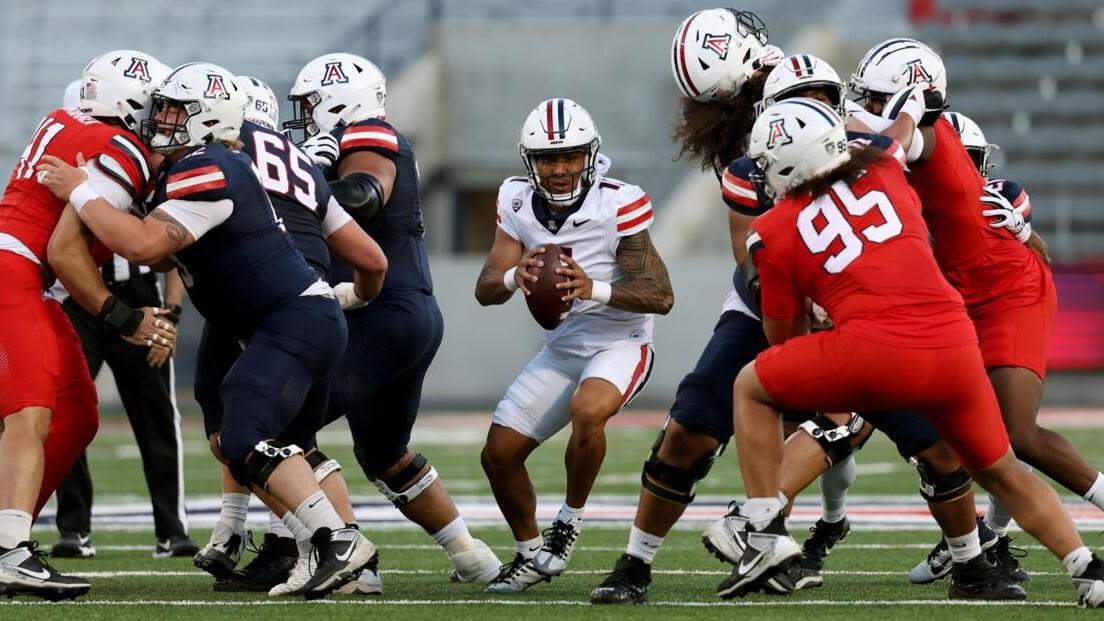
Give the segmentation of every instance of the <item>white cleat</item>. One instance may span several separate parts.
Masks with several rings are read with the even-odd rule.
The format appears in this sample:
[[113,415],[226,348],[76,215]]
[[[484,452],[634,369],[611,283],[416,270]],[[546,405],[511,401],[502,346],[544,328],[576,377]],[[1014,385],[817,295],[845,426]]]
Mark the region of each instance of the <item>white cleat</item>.
[[1083,608],[1098,608],[1104,606],[1104,563],[1094,553],[1091,562],[1080,575],[1073,577],[1073,582],[1079,596],[1078,605]]
[[581,530],[581,520],[574,519],[566,522],[557,519],[544,534],[544,544],[538,551],[532,562],[533,568],[538,572],[548,577],[560,575],[568,566]]
[[502,563],[494,553],[482,540],[474,539],[475,545],[471,548],[450,556],[449,560],[453,567],[451,578],[453,582],[487,584],[496,578],[501,570]]
[[336,589],[357,578],[361,571],[378,553],[377,547],[359,532],[355,526],[348,527],[331,531],[327,528],[319,528],[312,537],[316,562],[311,578],[301,591],[307,599],[319,599]]
[[738,565],[745,551],[747,537],[746,528],[748,520],[739,513],[739,506],[734,506],[727,515],[711,524],[703,533],[702,542],[705,548],[718,559],[733,565]]
[[[746,527],[747,540],[744,554],[730,576],[719,585],[717,594],[723,598],[741,597],[760,588],[766,581],[783,577],[786,567],[795,559],[800,558],[802,551],[801,546],[790,536],[784,525],[784,517],[779,513],[772,521],[760,530],[750,525]],[[793,587],[779,581],[769,592],[782,594],[792,592]]]
[[543,581],[550,581],[551,577],[540,574],[533,567],[532,561],[517,554],[511,563],[501,567],[499,575],[489,582],[484,592],[491,593],[515,593],[523,591],[533,585]]
[[379,595],[383,593],[383,586],[379,568],[379,558],[377,553],[361,571],[357,577],[343,586],[333,592],[339,594]]
[[271,588],[267,594],[271,597],[290,596],[300,594],[305,586],[311,578],[312,558],[314,553],[313,548],[300,554],[286,582],[277,585]]

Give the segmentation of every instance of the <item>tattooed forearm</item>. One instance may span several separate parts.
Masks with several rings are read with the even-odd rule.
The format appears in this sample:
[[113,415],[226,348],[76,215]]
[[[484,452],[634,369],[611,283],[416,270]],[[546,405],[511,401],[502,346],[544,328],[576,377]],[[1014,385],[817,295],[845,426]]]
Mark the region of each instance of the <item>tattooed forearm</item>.
[[672,309],[674,297],[666,267],[651,241],[647,230],[621,239],[617,252],[618,263],[629,280],[613,285],[609,306],[632,312],[666,314]]
[[181,224],[168,214],[160,210],[154,210],[148,217],[163,222],[165,226],[166,235],[174,242],[171,252],[177,250],[187,238],[188,233]]

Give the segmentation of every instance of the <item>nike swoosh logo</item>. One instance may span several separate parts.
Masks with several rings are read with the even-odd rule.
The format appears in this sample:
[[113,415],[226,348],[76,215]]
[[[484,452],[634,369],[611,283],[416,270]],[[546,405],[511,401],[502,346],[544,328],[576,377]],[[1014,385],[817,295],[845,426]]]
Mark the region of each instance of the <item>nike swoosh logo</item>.
[[540,550],[543,546],[544,545],[539,545],[537,546],[528,548],[528,551],[533,552]]
[[317,500],[313,503],[308,505],[308,509],[312,508],[317,505],[320,501],[321,500]]
[[19,572],[27,576],[38,579],[43,580],[47,580],[50,576],[50,572],[44,569],[39,571],[34,571],[19,567],[14,568]]
[[348,560],[352,555],[357,546],[355,542],[349,545],[344,551],[343,553],[336,554],[335,556],[338,560],[343,562]]
[[746,574],[750,570],[757,566],[769,549],[767,550],[762,550],[753,558],[749,564],[745,564],[742,558],[737,571],[741,574]]
[[587,219],[583,220],[573,220],[573,225],[577,227],[582,225],[585,224],[590,221],[590,219]]

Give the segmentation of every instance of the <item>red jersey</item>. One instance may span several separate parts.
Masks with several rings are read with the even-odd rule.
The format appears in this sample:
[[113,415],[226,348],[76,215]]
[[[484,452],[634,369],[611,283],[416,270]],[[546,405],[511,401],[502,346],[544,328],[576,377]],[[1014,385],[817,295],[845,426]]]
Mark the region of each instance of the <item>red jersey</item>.
[[805,297],[824,307],[838,330],[880,343],[913,348],[934,348],[978,342],[960,296],[943,278],[933,255],[917,196],[910,188],[899,163],[887,157],[869,166],[866,174],[850,185],[838,181],[826,194],[813,198],[807,196],[787,197],[753,223],[748,246],[760,274],[763,317],[786,320],[805,313]]
[[980,202],[985,182],[978,172],[951,123],[941,116],[934,125],[936,145],[929,159],[912,165],[910,182],[920,198],[924,217],[933,236],[935,256],[947,279],[962,295],[970,310],[984,303],[1011,307],[1034,303],[1042,297],[1050,271],[1035,254],[1006,230],[989,226],[989,220],[981,213],[984,208]]
[[37,181],[34,169],[44,155],[55,156],[72,165],[76,165],[76,155],[81,152],[90,166],[95,166],[126,189],[137,202],[146,195],[151,175],[149,154],[144,144],[129,131],[85,115],[75,108],[60,108],[46,116],[40,123],[12,173],[0,203],[0,249],[17,253],[48,269],[46,251],[48,242],[66,204]]

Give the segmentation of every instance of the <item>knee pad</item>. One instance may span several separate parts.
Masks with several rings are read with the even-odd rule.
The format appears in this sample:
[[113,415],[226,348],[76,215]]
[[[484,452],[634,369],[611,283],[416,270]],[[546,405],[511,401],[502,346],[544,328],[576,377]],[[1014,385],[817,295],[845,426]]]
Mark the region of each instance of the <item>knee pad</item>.
[[934,503],[945,503],[953,501],[971,491],[973,482],[969,475],[961,467],[951,473],[941,474],[934,472],[928,465],[921,461],[912,459],[919,473],[920,479],[920,494],[926,501]]
[[341,465],[337,460],[329,458],[318,449],[314,448],[305,454],[305,458],[313,470],[316,481],[320,483],[331,474],[341,470]]
[[830,464],[835,464],[847,459],[855,450],[862,447],[870,435],[868,425],[862,417],[853,412],[847,423],[839,425],[822,414],[818,414],[813,418],[801,423],[798,428],[817,441],[825,452]]
[[709,472],[713,464],[723,452],[728,443],[721,443],[718,448],[700,459],[688,470],[673,466],[662,461],[658,456],[658,451],[667,432],[666,422],[659,434],[643,467],[641,478],[642,487],[650,493],[664,500],[685,505],[689,504],[694,500],[696,486]]
[[270,439],[258,442],[246,456],[243,460],[232,462],[229,466],[229,470],[238,483],[247,487],[255,485],[262,489],[266,489],[267,480],[274,470],[285,460],[295,455],[303,453],[302,449],[294,444],[287,444]]
[[408,465],[395,475],[385,480],[381,478],[373,478],[374,483],[383,495],[397,507],[407,504],[415,499],[431,485],[438,478],[438,474],[434,467],[430,466],[427,473],[419,477],[422,470],[429,462],[422,454],[418,453]]

